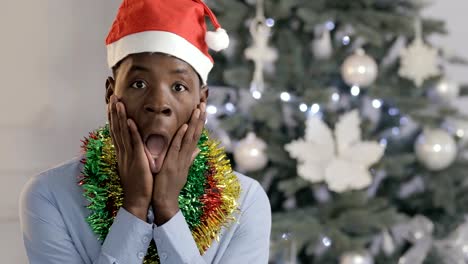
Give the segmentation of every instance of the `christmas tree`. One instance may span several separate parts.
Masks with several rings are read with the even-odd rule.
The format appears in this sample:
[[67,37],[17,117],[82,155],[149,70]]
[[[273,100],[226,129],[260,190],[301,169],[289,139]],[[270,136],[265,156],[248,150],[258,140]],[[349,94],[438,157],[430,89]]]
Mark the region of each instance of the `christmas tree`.
[[421,11],[426,5],[422,0],[207,0],[230,35],[232,45],[225,51],[214,55],[217,64],[210,76],[210,100],[208,125],[231,153],[237,169],[260,181],[270,197],[273,219],[271,263],[412,263],[464,263],[468,249],[468,227],[464,213],[468,211],[468,164],[463,154],[468,137],[468,117],[456,105],[467,88],[448,78],[443,66],[449,63],[466,63],[463,59],[429,43],[427,37],[434,34],[446,34],[443,21],[421,17]]

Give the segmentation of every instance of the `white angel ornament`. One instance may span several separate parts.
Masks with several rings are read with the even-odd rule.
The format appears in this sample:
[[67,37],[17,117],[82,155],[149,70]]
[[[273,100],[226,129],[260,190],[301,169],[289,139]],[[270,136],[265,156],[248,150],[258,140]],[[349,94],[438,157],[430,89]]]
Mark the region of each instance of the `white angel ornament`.
[[318,117],[312,114],[307,120],[305,138],[297,140],[285,145],[285,149],[289,152],[291,157],[298,160],[298,174],[304,179],[313,183],[317,183],[322,181],[326,182],[330,190],[337,192],[341,192],[352,190],[362,189],[369,186],[372,181],[372,177],[369,171],[370,166],[379,161],[384,154],[385,148],[376,142],[362,141],[360,127],[360,119],[358,111],[354,110],[341,116],[335,127],[335,133]]

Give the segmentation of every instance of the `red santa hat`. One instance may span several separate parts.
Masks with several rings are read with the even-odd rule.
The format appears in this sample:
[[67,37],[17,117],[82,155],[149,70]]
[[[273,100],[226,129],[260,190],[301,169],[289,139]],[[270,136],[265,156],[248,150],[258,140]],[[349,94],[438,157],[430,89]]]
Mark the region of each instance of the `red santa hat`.
[[[208,48],[217,51],[227,48],[229,44],[229,38],[225,30],[221,28],[215,16],[203,1],[199,0],[124,0],[120,7],[116,18],[106,40],[108,63],[110,69],[130,54],[146,52],[160,52],[174,56],[190,64],[200,76],[205,85],[208,75],[214,64],[213,60],[208,52]],[[205,21],[205,15],[209,17],[216,31],[212,32],[207,32]]]

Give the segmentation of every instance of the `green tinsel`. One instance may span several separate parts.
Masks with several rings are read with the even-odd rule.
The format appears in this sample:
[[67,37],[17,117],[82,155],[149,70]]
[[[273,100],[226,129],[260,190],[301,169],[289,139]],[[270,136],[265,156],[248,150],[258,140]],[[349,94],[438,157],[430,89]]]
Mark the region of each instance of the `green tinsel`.
[[[111,143],[109,128],[109,123],[102,128],[90,133],[90,137],[86,139],[82,147],[86,153],[85,158],[82,162],[84,166],[82,171],[84,178],[80,183],[83,187],[84,191],[84,195],[90,203],[87,207],[92,213],[86,219],[93,231],[97,235],[99,240],[104,241],[116,215],[117,211],[111,212],[108,211],[109,205],[110,189],[110,174],[105,172],[115,170],[116,166],[115,152],[105,154],[103,148],[106,143]],[[191,231],[200,224],[200,220],[203,213],[203,205],[198,199],[203,195],[206,180],[205,173],[208,168],[207,160],[208,148],[204,143],[209,139],[206,131],[204,131],[198,143],[200,153],[195,159],[189,170],[187,182],[179,196],[179,207],[189,226]],[[159,259],[157,253],[156,245],[152,242],[148,250],[144,263],[159,263]],[[113,195],[119,198],[124,194],[121,192]],[[109,158],[112,162],[105,162]]]

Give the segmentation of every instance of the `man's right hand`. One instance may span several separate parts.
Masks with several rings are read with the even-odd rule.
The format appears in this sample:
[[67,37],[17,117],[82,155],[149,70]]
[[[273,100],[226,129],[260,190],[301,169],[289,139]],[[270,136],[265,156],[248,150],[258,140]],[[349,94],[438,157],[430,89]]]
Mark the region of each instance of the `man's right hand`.
[[111,136],[115,147],[117,158],[118,168],[124,195],[123,206],[126,210],[144,221],[147,221],[147,213],[151,202],[153,187],[153,177],[150,168],[149,163],[142,140],[135,122],[127,117],[125,106],[123,102],[118,99],[116,95],[112,95],[108,106],[110,114],[110,124]]

